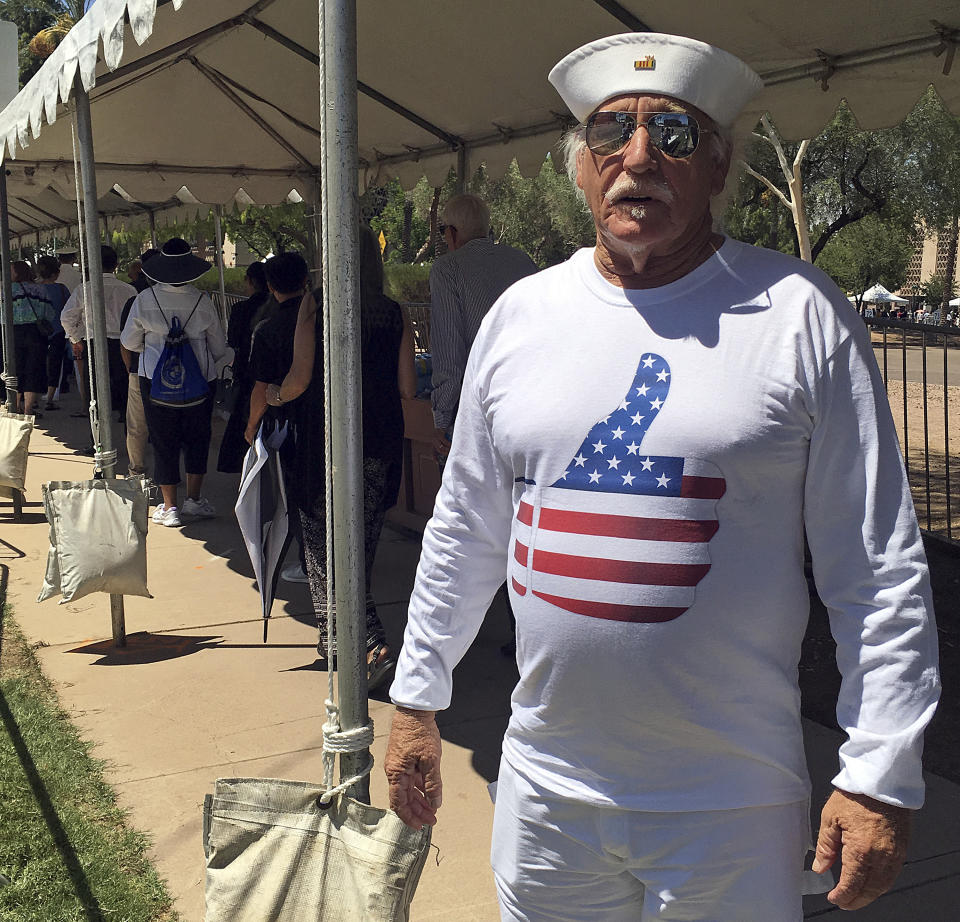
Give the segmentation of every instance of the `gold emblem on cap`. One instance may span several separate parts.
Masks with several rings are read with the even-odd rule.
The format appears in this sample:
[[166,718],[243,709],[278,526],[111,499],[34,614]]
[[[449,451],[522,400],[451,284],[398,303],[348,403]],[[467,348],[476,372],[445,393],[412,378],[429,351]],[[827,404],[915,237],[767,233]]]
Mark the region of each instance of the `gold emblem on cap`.
[[635,60],[634,64],[635,70],[654,70],[656,67],[656,61],[655,56],[651,54],[639,60]]

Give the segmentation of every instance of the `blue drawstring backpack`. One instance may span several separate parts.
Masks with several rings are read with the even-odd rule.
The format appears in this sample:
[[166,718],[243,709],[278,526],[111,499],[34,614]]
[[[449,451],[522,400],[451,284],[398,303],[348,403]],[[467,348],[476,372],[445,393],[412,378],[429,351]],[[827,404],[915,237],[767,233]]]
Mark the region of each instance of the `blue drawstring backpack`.
[[186,321],[182,326],[178,317],[174,316],[172,321],[167,321],[154,289],[151,288],[161,314],[168,327],[165,343],[151,380],[150,400],[153,404],[171,408],[185,408],[201,404],[209,394],[209,387],[185,331],[202,298],[202,292]]

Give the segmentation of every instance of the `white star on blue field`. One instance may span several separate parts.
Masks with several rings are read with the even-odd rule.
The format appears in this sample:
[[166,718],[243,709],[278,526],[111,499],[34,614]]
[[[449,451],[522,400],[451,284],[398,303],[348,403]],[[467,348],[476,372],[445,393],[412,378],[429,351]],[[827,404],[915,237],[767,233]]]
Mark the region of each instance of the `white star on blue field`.
[[642,449],[643,437],[665,403],[670,387],[670,369],[665,359],[653,353],[642,355],[631,387],[616,409],[593,426],[565,471],[552,486],[594,492],[679,496],[681,491],[684,461],[682,457],[649,456]]

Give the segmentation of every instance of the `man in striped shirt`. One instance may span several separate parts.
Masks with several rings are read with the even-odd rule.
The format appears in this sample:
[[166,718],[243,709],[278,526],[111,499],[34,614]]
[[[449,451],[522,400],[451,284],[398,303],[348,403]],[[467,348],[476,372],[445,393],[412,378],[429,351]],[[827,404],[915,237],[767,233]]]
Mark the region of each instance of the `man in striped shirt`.
[[451,197],[441,215],[441,228],[448,252],[435,261],[430,274],[431,307],[432,407],[435,425],[434,449],[442,467],[448,453],[467,359],[481,322],[492,305],[507,288],[519,279],[537,272],[538,268],[526,253],[507,245],[494,243],[489,237],[490,221],[489,208],[481,198],[471,193]]

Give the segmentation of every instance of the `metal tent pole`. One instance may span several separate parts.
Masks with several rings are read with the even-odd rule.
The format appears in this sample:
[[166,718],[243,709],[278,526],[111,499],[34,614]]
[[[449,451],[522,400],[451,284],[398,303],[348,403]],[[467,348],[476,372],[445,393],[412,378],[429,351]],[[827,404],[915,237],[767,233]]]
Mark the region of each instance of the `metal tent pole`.
[[[100,233],[97,214],[97,194],[90,100],[78,73],[74,86],[74,97],[76,105],[76,122],[84,207],[84,218],[90,298],[85,301],[85,312],[88,324],[93,329],[88,360],[94,362],[97,410],[99,418],[99,433],[103,475],[107,480],[115,477],[116,455],[113,449],[111,400]],[[126,647],[123,596],[111,594],[110,599],[114,646]]]
[[[321,101],[321,156],[326,169],[327,200],[324,204],[324,294],[330,308],[331,393],[334,547],[334,572],[341,728],[346,732],[368,724],[365,627],[365,586],[361,414],[359,281],[357,268],[359,207],[358,188],[356,0],[320,0],[320,15],[323,21],[322,67],[326,96]],[[354,776],[367,764],[368,752],[364,751],[341,755],[341,778]],[[369,777],[351,787],[351,796],[369,803]]]
[[224,330],[228,328],[228,316],[225,293],[224,262],[224,241],[222,229],[222,217],[223,209],[222,205],[216,204],[214,210],[214,219],[216,243],[216,256],[219,282],[221,314],[221,318]]
[[5,164],[0,166],[0,271],[2,271],[2,301],[3,305],[2,322],[3,327],[4,369],[3,375],[6,389],[6,405],[9,412],[14,413],[17,407],[17,381],[14,348],[14,320],[12,296],[12,270],[9,235],[9,221]]

